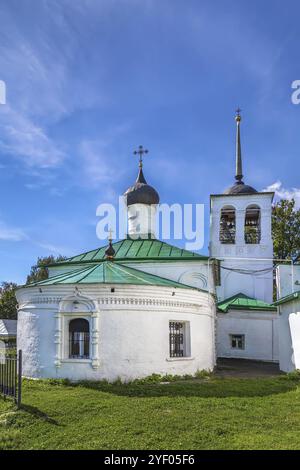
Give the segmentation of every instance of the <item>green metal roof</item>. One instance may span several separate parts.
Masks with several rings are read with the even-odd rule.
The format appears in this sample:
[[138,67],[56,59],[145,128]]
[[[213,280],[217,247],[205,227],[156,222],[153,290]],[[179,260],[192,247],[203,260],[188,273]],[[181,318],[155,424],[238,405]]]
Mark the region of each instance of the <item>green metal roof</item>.
[[59,284],[120,284],[143,285],[149,285],[173,287],[195,289],[195,288],[167,279],[132,268],[123,265],[114,261],[107,261],[107,260],[98,264],[89,266],[66,273],[60,274],[44,280],[30,284],[24,287],[56,285]]
[[219,311],[226,313],[231,309],[244,310],[260,310],[276,311],[276,307],[273,305],[257,299],[246,296],[245,294],[240,293],[231,297],[219,302],[217,305]]
[[298,299],[300,298],[300,291],[296,291],[298,292],[294,292],[284,297],[283,297],[275,302],[274,303],[273,305],[276,306],[293,300]]
[[[137,240],[125,239],[112,244],[115,251],[115,260],[120,261],[145,261],[169,260],[167,261],[178,260],[207,260],[208,257],[180,248],[158,240],[144,239],[146,240]],[[71,264],[78,264],[96,262],[105,260],[105,251],[108,247],[106,246],[84,253],[50,265],[48,266],[53,266]]]

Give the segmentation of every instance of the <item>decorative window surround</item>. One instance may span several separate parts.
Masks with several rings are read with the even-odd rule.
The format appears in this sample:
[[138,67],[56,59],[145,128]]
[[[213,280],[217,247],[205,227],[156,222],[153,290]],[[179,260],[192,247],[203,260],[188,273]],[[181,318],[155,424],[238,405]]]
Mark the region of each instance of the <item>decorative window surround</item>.
[[[56,320],[56,326],[55,337],[56,351],[55,366],[60,368],[63,363],[79,363],[90,364],[96,370],[99,366],[98,348],[99,342],[98,313],[93,301],[76,293],[76,294],[67,297],[60,302],[58,312],[55,316]],[[90,353],[91,357],[88,359],[72,359],[68,358],[69,338],[68,324],[71,319],[75,319],[78,318],[82,318],[88,320],[90,324]]]

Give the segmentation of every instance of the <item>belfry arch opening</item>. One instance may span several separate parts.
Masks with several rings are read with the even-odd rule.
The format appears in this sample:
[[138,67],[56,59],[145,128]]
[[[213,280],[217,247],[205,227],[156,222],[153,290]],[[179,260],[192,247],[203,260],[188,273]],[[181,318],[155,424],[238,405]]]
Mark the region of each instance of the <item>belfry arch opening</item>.
[[248,244],[259,244],[261,239],[261,212],[259,206],[255,205],[251,205],[247,207],[245,214],[245,225],[244,229],[245,243]]
[[220,236],[219,236],[221,244],[235,244],[236,228],[236,219],[235,208],[232,206],[226,206],[221,209],[220,220]]

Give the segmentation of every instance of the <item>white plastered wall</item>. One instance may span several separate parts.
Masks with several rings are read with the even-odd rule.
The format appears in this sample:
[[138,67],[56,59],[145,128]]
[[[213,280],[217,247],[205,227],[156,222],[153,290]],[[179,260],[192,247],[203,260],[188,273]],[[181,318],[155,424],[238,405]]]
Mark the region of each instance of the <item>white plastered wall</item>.
[[[43,287],[40,293],[36,287],[17,290],[19,306],[18,339],[18,348],[23,349],[24,361],[23,370],[26,377],[48,377],[97,380],[101,379],[114,380],[119,377],[124,381],[149,375],[153,373],[166,374],[193,374],[198,370],[212,370],[215,364],[215,306],[213,298],[206,293],[193,290],[148,286],[81,286],[77,292],[73,286],[53,286]],[[91,359],[71,360],[67,357],[68,320],[79,317],[89,319],[91,327]],[[189,322],[191,357],[173,359],[169,357],[169,323],[173,320]],[[115,287],[115,292],[111,292],[111,287]]]
[[[217,313],[217,357],[239,358],[256,360],[277,362],[279,360],[278,339],[278,316],[276,312],[271,312],[239,310],[229,310],[228,313]],[[245,335],[245,349],[234,349],[231,347],[230,334]]]
[[279,305],[279,355],[280,369],[286,372],[290,372],[296,369],[300,369],[300,299],[295,299]]
[[137,204],[133,204],[127,207],[128,227],[128,235],[134,239],[137,239],[142,236],[146,237],[150,234],[154,239],[156,235],[156,223],[157,205]]

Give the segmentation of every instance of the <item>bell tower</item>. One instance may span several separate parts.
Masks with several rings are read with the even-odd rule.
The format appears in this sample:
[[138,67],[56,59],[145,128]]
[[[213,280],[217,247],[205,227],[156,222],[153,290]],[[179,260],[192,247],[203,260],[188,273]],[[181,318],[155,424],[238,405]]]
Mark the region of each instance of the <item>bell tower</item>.
[[217,288],[218,299],[222,300],[239,293],[271,303],[273,294],[273,246],[271,226],[273,192],[260,192],[244,183],[242,171],[242,156],[240,131],[241,121],[240,108],[236,113],[236,168],[234,184],[221,194],[215,194],[210,196],[210,256],[220,260],[220,284]]

